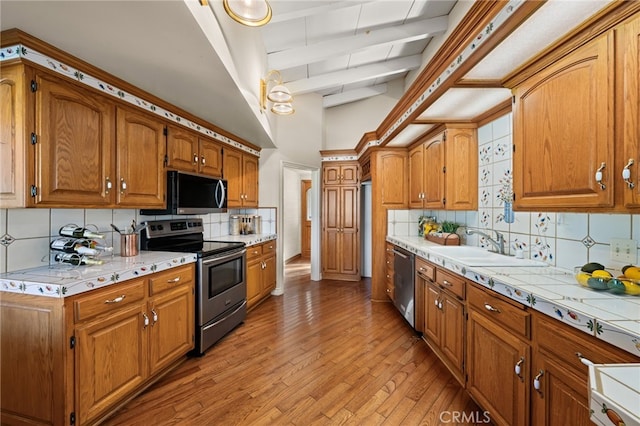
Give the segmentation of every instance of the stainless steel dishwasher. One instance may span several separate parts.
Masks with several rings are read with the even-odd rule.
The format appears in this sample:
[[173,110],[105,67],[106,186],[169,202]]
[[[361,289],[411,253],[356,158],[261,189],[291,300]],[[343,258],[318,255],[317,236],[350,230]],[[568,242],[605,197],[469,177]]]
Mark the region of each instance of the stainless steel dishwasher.
[[415,255],[396,246],[393,250],[394,256],[394,275],[395,297],[394,304],[404,318],[408,321],[412,328],[415,328],[415,299],[414,269]]

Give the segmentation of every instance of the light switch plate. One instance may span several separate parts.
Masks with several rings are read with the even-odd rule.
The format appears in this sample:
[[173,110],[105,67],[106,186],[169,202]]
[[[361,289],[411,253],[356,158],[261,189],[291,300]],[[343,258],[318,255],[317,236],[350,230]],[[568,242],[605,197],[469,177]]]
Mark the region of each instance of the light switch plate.
[[615,261],[628,264],[636,264],[637,260],[637,244],[635,240],[627,239],[622,239],[614,238],[610,240],[610,257],[612,261]]

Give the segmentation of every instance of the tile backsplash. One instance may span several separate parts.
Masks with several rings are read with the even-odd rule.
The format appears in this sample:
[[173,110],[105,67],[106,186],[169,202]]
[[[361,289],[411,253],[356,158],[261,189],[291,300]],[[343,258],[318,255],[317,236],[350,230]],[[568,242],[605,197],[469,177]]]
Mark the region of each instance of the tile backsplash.
[[[513,223],[505,223],[504,204],[500,196],[511,181],[512,165],[512,140],[511,113],[478,128],[479,180],[478,211],[412,210],[389,210],[388,215],[388,234],[400,236],[418,235],[418,222],[421,215],[436,217],[438,222],[446,220],[473,227],[489,230],[493,229],[504,234],[508,250],[513,254],[516,248],[523,248],[525,257],[545,261],[551,265],[570,270],[587,262],[599,262],[610,268],[618,268],[624,265],[610,260],[610,242],[612,238],[634,239],[637,245],[640,240],[640,215],[621,214],[527,212],[515,212]],[[488,243],[476,235],[462,235],[462,244],[475,245],[490,248]]]
[[[187,216],[144,216],[139,214],[139,210],[131,209],[34,209],[0,209],[0,273],[41,266],[49,263],[49,245],[51,240],[58,235],[58,230],[63,226],[71,223],[91,228],[96,228],[101,233],[105,234],[105,244],[114,248],[113,255],[120,255],[120,246],[118,236],[109,225],[113,223],[121,229],[129,228],[134,219],[138,224],[148,220],[170,219]],[[235,214],[262,215],[262,233],[276,233],[277,208],[260,208],[258,209],[231,209],[226,213],[215,213],[197,216],[203,219],[205,240],[229,235],[229,216]]]

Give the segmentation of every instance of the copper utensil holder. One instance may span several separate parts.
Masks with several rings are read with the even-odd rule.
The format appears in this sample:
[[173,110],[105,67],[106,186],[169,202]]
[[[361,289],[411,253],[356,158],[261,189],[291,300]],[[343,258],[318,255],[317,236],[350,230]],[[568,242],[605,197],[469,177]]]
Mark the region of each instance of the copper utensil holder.
[[138,234],[134,233],[130,234],[121,234],[121,253],[120,253],[122,257],[129,257],[138,255]]

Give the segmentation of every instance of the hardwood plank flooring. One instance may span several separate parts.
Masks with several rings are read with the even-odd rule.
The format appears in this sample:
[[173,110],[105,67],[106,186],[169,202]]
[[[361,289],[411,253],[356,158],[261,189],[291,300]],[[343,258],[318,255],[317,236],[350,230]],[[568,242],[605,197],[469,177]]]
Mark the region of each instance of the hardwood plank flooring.
[[358,282],[310,281],[308,263],[297,261],[286,266],[284,295],[269,298],[248,314],[246,321],[199,358],[191,358],[117,412],[103,424],[112,426],[124,425],[404,425],[464,424],[453,422],[451,413],[460,413],[461,419],[482,418],[481,411],[422,340],[409,326],[390,303],[371,303],[369,279]]

